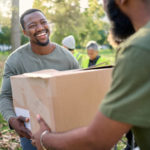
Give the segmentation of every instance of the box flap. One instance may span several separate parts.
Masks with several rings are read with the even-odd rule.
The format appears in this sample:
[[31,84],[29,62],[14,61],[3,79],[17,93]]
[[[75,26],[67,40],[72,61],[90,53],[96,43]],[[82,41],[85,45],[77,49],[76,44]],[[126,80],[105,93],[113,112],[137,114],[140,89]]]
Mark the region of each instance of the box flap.
[[12,76],[11,78],[17,78],[15,77],[19,78],[17,77],[24,78],[28,77],[31,78],[38,78],[45,79],[54,77],[67,75],[73,74],[84,73],[88,71],[92,71],[93,69],[93,71],[101,69],[109,69],[114,67],[112,66],[104,66],[100,67],[96,66],[92,66],[90,67],[89,67],[85,69],[78,69],[72,70],[60,71],[52,69],[42,70],[34,72],[21,74],[21,75]]

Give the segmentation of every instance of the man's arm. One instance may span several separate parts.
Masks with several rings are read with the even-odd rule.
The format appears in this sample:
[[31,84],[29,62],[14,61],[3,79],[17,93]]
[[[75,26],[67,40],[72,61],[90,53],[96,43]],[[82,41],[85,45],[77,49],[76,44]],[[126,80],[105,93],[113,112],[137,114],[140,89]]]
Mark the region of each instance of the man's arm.
[[31,136],[31,132],[27,129],[25,128],[24,123],[29,121],[29,119],[27,118],[21,117],[23,116],[16,117],[16,115],[14,111],[13,105],[12,94],[10,80],[10,76],[16,75],[15,69],[14,71],[6,62],[4,70],[4,74],[3,78],[1,91],[0,98],[0,110],[2,114],[5,119],[9,124],[11,128],[16,130],[20,137],[25,137],[30,138]]
[[2,81],[2,84],[0,98],[0,110],[5,120],[8,122],[8,121],[10,118],[11,117],[16,117],[13,107],[12,96],[11,87],[10,80],[10,76],[15,75],[14,71],[13,73],[11,66],[10,68],[9,65],[6,63],[5,62],[4,73]]
[[72,62],[73,60],[73,65],[72,69],[79,69],[80,67],[79,62],[76,60],[77,59],[72,56],[73,57]]
[[[131,125],[111,120],[103,115],[101,112],[98,112],[93,122],[87,127],[80,128],[75,130],[64,133],[53,133],[45,134],[42,139],[43,144],[47,149],[64,150],[110,150],[117,142],[122,136],[125,133],[132,127]],[[34,136],[36,143],[41,143],[38,141],[41,133],[40,131],[39,131],[38,133],[34,134]],[[44,128],[44,121],[41,119],[39,119],[39,123],[41,127],[40,129],[42,132],[42,128]],[[35,145],[39,148],[38,149],[40,150],[40,145],[38,144]]]

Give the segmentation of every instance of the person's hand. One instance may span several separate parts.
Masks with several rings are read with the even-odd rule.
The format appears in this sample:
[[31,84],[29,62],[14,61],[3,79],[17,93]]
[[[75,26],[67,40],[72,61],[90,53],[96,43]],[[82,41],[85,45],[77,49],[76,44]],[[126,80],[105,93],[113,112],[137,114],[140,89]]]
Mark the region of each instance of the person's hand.
[[26,128],[24,124],[25,122],[29,122],[29,118],[26,118],[22,116],[18,116],[20,117],[11,117],[9,120],[9,124],[11,128],[15,130],[20,137],[25,137],[29,139],[31,139],[32,134],[30,130]]
[[41,141],[40,142],[41,134],[45,131],[51,132],[51,129],[49,127],[40,115],[37,115],[37,120],[39,124],[40,128],[39,131],[37,131],[34,135],[33,133],[32,140],[32,144],[37,147],[38,150],[42,150]]

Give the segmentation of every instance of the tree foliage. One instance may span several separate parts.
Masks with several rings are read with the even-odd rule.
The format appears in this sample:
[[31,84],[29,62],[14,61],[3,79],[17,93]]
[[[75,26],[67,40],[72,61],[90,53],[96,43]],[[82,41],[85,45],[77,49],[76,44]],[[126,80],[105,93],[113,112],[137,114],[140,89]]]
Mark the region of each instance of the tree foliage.
[[[8,0],[0,0],[0,27],[5,26],[10,26],[11,21],[10,20],[11,16],[11,12],[10,9],[11,11],[11,6],[10,2],[12,1]],[[3,8],[7,8],[7,11],[4,13],[2,9]]]
[[[49,22],[51,30],[51,40],[60,44],[61,44],[62,39],[66,36],[70,35],[74,35],[74,36],[76,40],[76,45],[78,48],[83,47],[85,47],[88,41],[93,40],[97,41],[100,44],[108,44],[107,39],[108,32],[107,34],[107,32],[109,27],[107,22],[104,21],[105,14],[102,5],[98,2],[101,0],[89,0],[89,7],[87,8],[83,11],[81,11],[79,0],[34,0],[33,7],[33,8],[37,8],[43,11]],[[28,39],[22,36],[21,40],[21,44],[28,41]],[[1,11],[0,13],[0,18],[1,16]],[[4,0],[0,0],[0,2],[2,1]],[[11,0],[7,0],[5,1],[9,1]]]
[[10,27],[6,26],[3,26],[0,33],[0,44],[5,44],[10,45],[11,43],[11,37],[10,39],[11,35]]
[[75,36],[77,32],[78,32],[77,27],[81,25],[79,17],[80,18],[81,18],[80,9],[80,5],[78,0],[40,0],[35,0],[33,6],[34,8],[38,8],[42,10],[46,16],[50,23],[52,30],[52,40],[58,43],[61,43],[63,37],[68,36],[66,35],[72,34]]
[[11,42],[12,50],[14,50],[18,48],[20,46],[21,42],[20,30],[19,15],[19,0],[12,0],[11,6],[12,10],[11,8],[12,12],[11,23]]
[[104,12],[102,5],[101,5],[98,0],[89,0],[89,8],[85,9],[85,11],[81,12],[79,0],[34,0],[34,2],[33,7],[42,10],[46,16],[50,23],[52,29],[52,33],[51,37],[52,41],[54,41],[60,44],[63,38],[68,35],[74,35],[76,39],[77,47],[84,47],[89,40],[94,40],[98,42],[100,44],[106,44],[107,42],[107,34],[106,30],[108,30],[108,24],[102,20],[105,15]]
[[[2,26],[0,34],[0,45],[3,44],[7,45],[11,45],[11,27],[9,26]],[[21,45],[22,45],[28,42],[30,40],[25,36],[24,35],[22,32],[20,36],[21,36]]]
[[83,28],[82,37],[84,36],[85,38],[83,45],[86,45],[84,44],[88,42],[87,41],[91,40],[95,40],[96,41],[100,44],[105,44],[107,39],[107,32],[109,27],[107,23],[103,21],[104,15],[105,17],[104,11],[102,5],[98,3],[98,0],[89,0],[89,8],[87,9],[83,12],[85,20],[84,22],[85,24],[85,28]]
[[54,41],[60,44],[61,44],[62,39],[66,36],[71,34],[75,36],[77,45],[77,47],[81,47],[86,45],[86,43],[90,40],[94,40],[98,42],[100,44],[106,44],[107,42],[107,34],[106,30],[108,30],[108,24],[102,20],[105,15],[104,16],[104,11],[102,6],[99,2],[98,0],[89,0],[89,8],[85,9],[86,10],[82,12],[81,13],[80,8],[79,0],[34,0],[34,2],[33,7],[42,10],[46,16],[50,23],[52,29],[52,33],[51,37],[52,41]]

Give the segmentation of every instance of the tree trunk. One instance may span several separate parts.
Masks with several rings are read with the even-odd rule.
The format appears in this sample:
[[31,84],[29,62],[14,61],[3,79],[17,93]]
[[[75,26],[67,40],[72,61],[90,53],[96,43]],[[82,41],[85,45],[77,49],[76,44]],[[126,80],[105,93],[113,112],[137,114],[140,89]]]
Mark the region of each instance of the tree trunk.
[[12,12],[11,27],[11,40],[12,50],[13,50],[17,49],[20,45],[21,41],[20,29],[19,16],[19,0],[12,0]]

